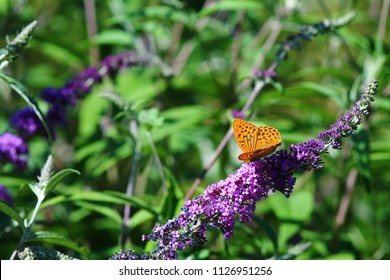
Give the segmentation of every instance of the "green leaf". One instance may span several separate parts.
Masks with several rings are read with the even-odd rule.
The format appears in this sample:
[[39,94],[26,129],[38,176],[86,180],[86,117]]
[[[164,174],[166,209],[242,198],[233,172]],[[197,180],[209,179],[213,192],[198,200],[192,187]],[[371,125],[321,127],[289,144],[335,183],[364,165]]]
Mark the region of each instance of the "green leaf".
[[354,77],[353,73],[354,72],[349,69],[332,67],[323,66],[319,67],[317,64],[316,67],[307,67],[300,69],[295,72],[291,73],[289,73],[289,79],[292,80],[306,80],[311,76],[329,76],[348,82]]
[[151,130],[155,127],[161,127],[163,122],[163,118],[159,116],[159,110],[156,108],[150,108],[152,109],[145,110],[141,110],[139,114],[139,118],[140,122],[144,125],[147,130]]
[[272,242],[272,245],[273,243],[275,253],[277,254],[278,250],[278,238],[277,234],[271,226],[271,225],[264,220],[255,216],[253,217],[253,221],[259,224],[266,233]]
[[179,22],[184,24],[190,28],[193,27],[197,18],[195,14],[188,11],[183,12],[183,10],[176,9],[168,6],[150,6],[142,9],[142,10],[134,12],[129,14],[127,18],[122,17],[122,18],[118,17],[117,20],[121,20],[128,21],[130,17],[133,22],[138,16],[144,23],[145,19],[152,19],[161,20],[165,24],[168,22]]
[[314,96],[317,94],[321,94],[322,95],[330,98],[336,102],[340,108],[344,108],[343,97],[343,91],[342,93],[343,88],[334,86],[335,87],[325,86],[324,86],[320,84],[312,82],[298,82],[300,83],[296,83],[288,88],[286,88],[286,94],[293,93],[299,93],[302,95],[306,95],[307,97],[307,94]]
[[[58,65],[71,65],[75,68],[81,69],[89,59],[83,55],[83,53],[75,48],[76,45],[70,41],[65,38],[63,42],[58,36],[53,37],[49,35],[47,36],[43,33],[39,34],[43,40],[37,41],[33,40],[30,42],[30,46],[35,49],[39,49],[40,53],[44,54],[50,61],[54,61],[58,63]],[[77,48],[79,45],[77,43]]]
[[115,45],[120,45],[129,46],[133,44],[134,40],[129,32],[122,30],[106,30],[101,32],[97,35],[93,41],[94,43],[102,45],[104,44]]
[[280,247],[280,250],[283,251],[289,246],[288,242],[291,237],[295,235],[299,231],[301,227],[299,224],[293,223],[281,223],[278,229],[278,243]]
[[313,194],[310,192],[305,190],[301,190],[298,192],[294,192],[292,196],[287,199],[281,195],[275,195],[269,200],[276,215],[279,219],[281,219],[292,222],[303,222],[310,218],[310,216],[314,208],[314,201]]
[[327,257],[326,256],[326,260],[355,260],[356,258],[353,253],[347,252],[342,252],[338,253],[331,255]]
[[22,217],[20,217],[18,213],[12,208],[5,203],[1,201],[0,202],[0,211],[7,215],[8,216],[12,219],[16,220],[23,231],[25,230],[24,221]]
[[173,174],[166,168],[164,171],[166,178],[166,183],[168,191],[164,198],[161,201],[161,215],[162,220],[167,220],[172,217],[178,215],[181,209],[183,203],[184,195],[179,185],[175,179]]
[[71,240],[57,233],[49,232],[42,232],[44,231],[40,232],[33,233],[24,241],[29,242],[48,242],[48,243],[60,245],[71,249],[75,251],[80,253],[81,255],[86,256],[88,255],[88,251],[84,248],[80,247],[78,244]]
[[278,92],[282,95],[284,95],[285,91],[283,86],[282,83],[274,81],[275,80],[270,79],[270,83],[276,90]]
[[370,145],[369,135],[367,131],[363,129],[359,129],[352,137],[353,145],[353,151],[354,157],[357,162],[356,166],[359,174],[363,178],[363,182],[367,190],[370,190],[371,175],[370,168]]
[[176,9],[166,6],[152,6],[144,9],[146,17],[150,17],[159,18],[165,22],[169,20],[173,22],[180,22],[187,25],[189,27],[193,27],[196,18],[194,13],[190,13],[189,10],[182,12],[185,10],[180,10]]
[[301,224],[309,219],[314,208],[314,198],[312,193],[306,190],[299,190],[301,191],[294,192],[291,197],[287,199],[281,195],[275,195],[269,199],[272,208],[279,220],[282,222],[278,230],[278,242],[279,246],[283,248],[287,245],[288,239],[296,233],[301,228]]
[[385,110],[390,111],[390,102],[389,98],[377,97],[376,98],[376,102],[374,103],[374,107],[375,106],[380,109],[384,109]]
[[62,179],[69,175],[73,173],[80,175],[80,172],[74,169],[65,169],[60,171],[50,178],[45,190],[45,195],[46,195],[55,188]]
[[75,153],[74,158],[76,162],[82,161],[94,155],[103,153],[107,148],[107,145],[104,139],[99,139],[98,140],[88,143],[88,145],[83,146],[77,149]]
[[226,0],[222,1],[218,1],[204,8],[200,13],[200,17],[203,17],[208,16],[217,12],[223,11],[227,11],[252,10],[256,10],[261,9],[264,5],[260,2],[262,1],[244,0],[239,1],[231,0]]
[[116,210],[111,207],[107,206],[100,205],[83,201],[77,201],[79,202],[75,202],[75,204],[82,208],[91,210],[106,216],[115,222],[116,222],[119,227],[117,228],[119,228],[122,222],[122,218],[121,217]]
[[129,102],[121,96],[113,92],[101,92],[99,96],[110,101],[120,108],[122,112],[118,113],[117,118],[120,117],[129,115],[129,113],[135,113],[131,110]]
[[146,210],[151,213],[155,215],[159,214],[155,208],[151,207],[151,205],[147,202],[141,199],[136,197],[132,197],[120,192],[109,191],[105,191],[104,194],[108,195],[113,199],[117,199],[120,204],[129,204],[142,209]]
[[146,210],[155,215],[159,213],[146,202],[140,199],[135,197],[131,197],[125,194],[111,191],[99,192],[89,191],[91,192],[85,192],[77,193],[69,195],[60,195],[51,199],[46,200],[41,206],[41,209],[54,205],[65,202],[72,201],[90,201],[107,203],[122,204],[122,205],[129,204],[136,207]]
[[171,108],[164,111],[160,113],[160,116],[164,118],[164,126],[160,128],[161,127],[155,127],[153,134],[153,138],[155,142],[156,142],[166,137],[175,137],[184,130],[191,128],[195,128],[199,130],[199,125],[197,124],[208,118],[213,112],[202,106],[192,105],[184,106]]
[[0,14],[2,15],[6,15],[9,11],[11,9],[12,3],[8,1],[0,1]]
[[101,98],[100,98],[98,94],[94,94],[96,91],[99,92],[99,89],[95,87],[92,93],[87,96],[79,103],[78,114],[78,129],[79,135],[81,139],[89,137],[95,133],[99,126],[99,122],[100,122],[105,110],[107,105],[107,101]]
[[149,212],[142,209],[138,211],[131,216],[131,222],[129,226],[130,231],[138,226],[142,226],[141,227],[147,223],[147,222],[152,220],[155,219],[155,215],[154,215]]
[[2,175],[4,176],[0,176],[0,181],[2,184],[12,188],[15,187],[19,189],[22,185],[28,185],[31,181],[25,178],[20,178],[12,176],[8,176],[5,174]]
[[15,79],[1,72],[0,73],[0,78],[1,78],[7,82],[11,87],[13,89],[21,96],[34,111],[37,116],[42,123],[46,132],[49,142],[50,146],[52,146],[52,141],[51,134],[49,129],[45,118],[38,106],[36,102],[29,91],[25,86]]
[[99,162],[95,162],[94,169],[92,170],[90,175],[96,177],[100,176],[110,168],[116,165],[121,160],[127,158],[132,155],[133,151],[128,143],[124,142],[123,144],[115,148],[110,155],[111,156],[102,157]]
[[[144,69],[133,69],[130,71],[123,71],[119,73],[116,77],[116,89],[119,95],[123,98],[128,101],[131,106],[148,102],[154,99],[159,93],[159,92],[163,92],[166,86],[165,82],[161,79],[156,79],[156,73],[150,67],[148,72]],[[105,100],[102,101],[106,102]]]
[[306,242],[308,243],[300,243],[294,246],[289,248],[287,253],[283,255],[279,256],[276,257],[271,259],[285,260],[289,260],[294,259],[298,256],[300,255],[313,245],[312,244],[311,242]]

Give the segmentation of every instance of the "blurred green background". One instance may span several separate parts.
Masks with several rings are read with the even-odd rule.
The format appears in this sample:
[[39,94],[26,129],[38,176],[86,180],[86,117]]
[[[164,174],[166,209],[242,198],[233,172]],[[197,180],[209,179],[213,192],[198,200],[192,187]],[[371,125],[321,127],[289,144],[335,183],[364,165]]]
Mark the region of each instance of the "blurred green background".
[[[148,234],[153,226],[176,216],[191,185],[210,160],[215,150],[232,123],[231,110],[242,108],[253,86],[247,79],[255,69],[265,69],[272,64],[282,41],[298,32],[302,26],[330,18],[339,18],[351,12],[356,12],[355,20],[334,32],[320,35],[297,50],[293,50],[277,69],[278,83],[265,86],[250,109],[250,121],[275,127],[280,131],[283,141],[281,148],[316,137],[347,110],[367,83],[373,79],[379,80],[380,88],[369,117],[356,135],[343,141],[343,149],[323,156],[323,169],[297,174],[298,180],[291,197],[286,199],[279,192],[257,204],[255,220],[248,224],[237,223],[232,240],[224,241],[221,233],[210,229],[206,245],[186,250],[178,255],[182,259],[257,259],[280,258],[315,259],[390,259],[390,172],[390,134],[389,39],[388,1],[206,1],[181,1],[177,0],[153,1],[129,0],[95,1],[54,1],[42,0],[20,1],[2,0],[0,4],[0,40],[2,46],[6,46],[6,36],[12,37],[35,18],[39,22],[29,45],[7,71],[32,91],[43,111],[47,105],[39,98],[40,90],[50,86],[59,88],[88,66],[97,66],[105,56],[131,50],[156,56],[155,66],[131,68],[99,85],[70,112],[68,125],[58,128],[55,146],[55,169],[72,168],[81,171],[81,176],[71,176],[61,183],[43,205],[33,229],[55,232],[73,241],[89,252],[80,256],[77,250],[48,243],[33,243],[56,249],[73,256],[91,259],[107,259],[120,248],[123,206],[127,199],[115,201],[112,194],[125,193],[131,170],[135,145],[124,132],[129,129],[127,121],[118,117],[118,108],[110,101],[101,97],[102,93],[115,92],[134,106],[139,114],[155,123],[149,134],[147,127],[141,126],[139,130],[141,153],[132,199],[129,240],[125,249],[152,250],[154,245],[141,242],[141,234]],[[44,138],[36,137],[28,142],[30,153],[28,168],[21,173],[6,165],[1,169],[0,182],[6,186],[15,199],[14,209],[28,216],[35,206],[35,197],[24,184],[35,180],[50,151]],[[237,156],[241,151],[232,138],[229,143],[197,189],[195,195],[200,194],[210,184],[225,178],[240,166]],[[26,105],[6,84],[0,83],[0,134],[9,129],[9,119],[12,113]],[[0,236],[0,259],[8,259],[21,237],[20,229],[11,223],[3,227]],[[163,168],[159,167],[150,142],[152,138]]]

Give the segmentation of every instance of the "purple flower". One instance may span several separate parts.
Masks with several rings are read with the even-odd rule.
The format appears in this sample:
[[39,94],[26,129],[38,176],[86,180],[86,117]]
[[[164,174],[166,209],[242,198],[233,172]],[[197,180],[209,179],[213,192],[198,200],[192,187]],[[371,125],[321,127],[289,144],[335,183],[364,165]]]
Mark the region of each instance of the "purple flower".
[[235,218],[238,216],[240,222],[248,222],[252,220],[254,214],[257,201],[267,198],[270,191],[274,191],[278,190],[288,196],[292,189],[296,179],[292,177],[293,172],[298,168],[299,161],[291,159],[292,154],[284,150],[279,152],[272,156],[261,160],[260,161],[242,165],[235,174],[232,174],[227,178],[211,185],[206,189],[205,193],[190,201],[186,201],[182,210],[178,218],[170,220],[165,224],[160,226],[156,226],[148,236],[143,237],[144,240],[153,240],[157,242],[157,248],[153,253],[156,255],[160,254],[161,259],[175,259],[177,251],[183,250],[189,246],[199,245],[206,242],[206,233],[207,227],[217,228],[223,233],[225,239],[230,239],[233,234],[233,230],[236,222]]
[[25,139],[37,134],[42,135],[46,135],[45,130],[41,121],[37,116],[33,109],[28,107],[22,109],[15,112],[12,116],[10,120],[11,125],[13,126],[20,136],[21,136]]
[[53,106],[59,106],[63,107],[72,106],[76,105],[77,97],[74,91],[65,87],[66,88],[57,89],[50,87],[45,89],[41,92],[41,97],[47,102]]
[[122,70],[132,66],[138,65],[143,63],[135,52],[124,52],[126,53],[121,53],[119,54],[106,57],[101,63],[103,72],[108,74],[108,76],[113,77],[119,72]]
[[208,227],[219,229],[224,235],[224,239],[231,239],[237,216],[240,222],[248,222],[252,220],[254,214],[257,201],[267,198],[270,192],[279,191],[289,198],[296,181],[294,173],[303,170],[318,169],[322,167],[320,155],[327,152],[329,148],[339,148],[333,144],[339,142],[340,138],[351,135],[360,123],[363,116],[368,114],[368,106],[373,99],[378,87],[378,82],[372,82],[366,91],[350,110],[324,133],[319,135],[320,140],[309,140],[305,142],[290,146],[290,150],[280,150],[269,156],[257,161],[242,165],[235,173],[230,175],[225,179],[211,185],[207,188],[203,194],[191,200],[186,201],[179,216],[169,221],[165,224],[156,226],[149,235],[143,236],[143,240],[152,240],[157,243],[156,248],[151,254],[158,259],[176,259],[177,252],[185,249],[190,246],[200,245],[206,243],[206,231]]
[[235,118],[245,119],[244,120],[247,118],[246,114],[243,113],[239,110],[232,110],[231,113],[231,115]]
[[88,67],[85,71],[76,76],[77,77],[67,83],[62,90],[70,91],[71,92],[75,95],[79,96],[83,96],[89,94],[91,91],[93,85],[102,81],[102,77],[99,73],[97,69],[94,67]]
[[270,78],[273,79],[277,77],[277,75],[274,69],[269,69],[271,68],[264,70],[256,70],[252,73],[254,77],[268,79]]
[[133,250],[120,250],[120,251],[115,253],[110,259],[111,260],[138,260],[139,258],[135,253],[135,251]]
[[25,168],[27,165],[27,161],[28,149],[26,144],[23,139],[18,136],[8,132],[0,135],[0,162],[11,162],[19,168]]
[[322,167],[320,164],[323,164],[320,157],[321,153],[325,152],[325,143],[321,141],[309,140],[309,141],[290,146],[290,150],[293,154],[293,156],[298,162],[299,166],[303,169],[308,171],[313,168],[318,169]]
[[13,203],[13,199],[12,197],[7,190],[1,183],[0,186],[0,201],[2,201],[8,204],[8,205],[12,205]]
[[[66,83],[63,87],[58,89],[51,87],[42,90],[41,95],[42,99],[49,103],[51,106],[46,115],[50,125],[51,125],[52,134],[54,135],[53,125],[62,125],[66,124],[67,111],[70,106],[75,106],[77,103],[77,99],[82,97],[90,93],[94,85],[102,82],[103,77],[106,75],[112,78],[120,71],[131,66],[142,64],[146,64],[146,62],[139,59],[135,52],[126,52],[106,57],[102,62],[99,68],[95,67],[88,67],[74,78]],[[27,130],[26,134],[30,135],[32,130],[31,126],[25,127],[27,126],[24,121],[23,126],[24,130]]]
[[51,125],[58,125],[56,124],[63,125],[67,123],[66,117],[67,115],[67,109],[63,107],[59,106],[53,106],[47,111],[46,116],[47,119]]
[[378,85],[378,82],[372,82],[367,89],[355,103],[352,107],[350,111],[346,112],[344,116],[338,119],[336,123],[331,125],[329,129],[325,131],[320,133],[318,136],[319,139],[325,142],[331,147],[335,149],[341,149],[341,138],[346,137],[353,134],[357,127],[361,122],[363,116],[369,114],[369,105],[374,99]]

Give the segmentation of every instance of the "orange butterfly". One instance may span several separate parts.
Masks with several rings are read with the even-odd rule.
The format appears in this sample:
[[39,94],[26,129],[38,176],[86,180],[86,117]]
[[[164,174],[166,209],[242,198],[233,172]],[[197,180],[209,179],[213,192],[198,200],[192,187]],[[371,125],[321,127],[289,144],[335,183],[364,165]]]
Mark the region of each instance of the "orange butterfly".
[[281,143],[281,137],[279,132],[274,128],[267,126],[263,126],[257,127],[257,126],[242,119],[235,119],[233,123],[233,129],[236,140],[241,149],[244,152],[238,156],[238,159],[247,162],[253,162],[258,160],[274,152]]

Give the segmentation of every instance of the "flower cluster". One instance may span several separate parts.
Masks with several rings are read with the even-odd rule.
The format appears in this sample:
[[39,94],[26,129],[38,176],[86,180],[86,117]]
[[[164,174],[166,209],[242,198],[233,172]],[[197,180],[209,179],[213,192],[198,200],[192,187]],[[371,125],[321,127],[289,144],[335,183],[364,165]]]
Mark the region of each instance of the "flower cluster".
[[277,75],[274,69],[268,68],[270,69],[262,70],[257,70],[253,71],[252,75],[257,78],[262,78],[267,80],[268,79],[274,79],[278,76]]
[[32,246],[25,247],[23,251],[18,252],[18,257],[22,260],[78,260],[53,249],[46,248],[41,246],[36,246],[32,245]]
[[363,116],[369,113],[368,109],[370,104],[374,99],[374,95],[377,87],[377,82],[373,82],[368,88],[366,92],[364,92],[356,103],[352,107],[350,111],[346,113],[343,117],[339,118],[335,124],[331,125],[331,128],[328,130],[319,134],[318,138],[326,142],[328,142],[331,147],[335,149],[341,149],[341,138],[348,136],[354,133],[354,131],[361,122]]
[[243,113],[239,110],[232,110],[231,113],[232,117],[237,118],[244,119],[244,121],[247,117],[245,113]]
[[34,135],[45,135],[45,130],[42,123],[32,108],[27,107],[22,109],[15,112],[12,116],[10,120],[11,125],[18,133],[24,140]]
[[[326,131],[319,135],[320,140],[311,139],[305,142],[290,146],[290,150],[280,150],[269,156],[257,161],[242,165],[235,173],[220,181],[209,186],[202,195],[185,202],[181,212],[178,217],[170,220],[165,224],[156,226],[149,235],[143,236],[143,240],[147,241],[151,240],[156,242],[156,248],[152,253],[153,259],[177,259],[177,251],[181,251],[189,247],[204,244],[206,240],[206,232],[209,227],[219,229],[223,234],[225,239],[231,239],[237,216],[240,222],[248,223],[252,220],[257,202],[268,197],[270,192],[278,191],[289,197],[297,180],[293,174],[302,170],[318,169],[322,167],[320,155],[327,152],[329,148],[339,148],[333,143],[341,143],[339,138],[350,136],[361,122],[363,116],[368,114],[368,107],[373,100],[378,88],[378,82],[372,82],[366,91],[350,110]],[[115,259],[134,259],[136,254],[132,251],[127,254],[116,255]]]
[[299,33],[293,35],[289,35],[285,41],[281,42],[281,46],[277,52],[275,61],[268,69],[264,70],[259,69],[252,72],[253,77],[260,79],[266,80],[270,79],[274,80],[277,76],[275,69],[278,64],[283,60],[287,58],[288,52],[294,49],[300,49],[304,41],[309,41],[316,36],[336,29],[343,26],[352,20],[355,14],[351,13],[339,19],[333,20],[326,20],[316,23],[309,25],[303,26]]
[[44,89],[41,93],[42,99],[49,103],[51,106],[47,113],[47,119],[50,124],[62,124],[66,123],[66,117],[68,108],[73,107],[77,104],[77,100],[89,94],[95,85],[101,83],[104,77],[107,76],[113,78],[122,70],[134,66],[146,64],[145,60],[139,58],[135,52],[126,52],[106,57],[101,63],[100,67],[89,67],[79,74],[73,79],[67,82],[62,88],[56,89],[51,87]]
[[298,34],[288,36],[286,41],[281,43],[281,46],[277,53],[275,64],[276,64],[286,58],[289,51],[293,49],[297,49],[301,48],[303,41],[309,41],[318,35],[335,30],[338,28],[343,26],[350,22],[354,18],[355,14],[354,13],[350,13],[339,19],[331,20],[326,20],[313,24],[304,26]]
[[135,251],[133,250],[122,250],[120,251],[115,253],[110,259],[113,260],[138,260],[141,259],[137,256]]
[[21,169],[27,167],[27,159],[28,149],[26,144],[23,139],[18,136],[8,132],[0,135],[0,163],[5,163],[9,162]]
[[[93,86],[102,82],[104,77],[114,78],[121,70],[134,66],[148,64],[147,59],[140,58],[136,53],[131,51],[109,56],[104,59],[99,67],[89,67],[84,71],[68,82],[61,88],[48,87],[41,92],[41,98],[49,104],[49,108],[45,115],[52,138],[54,138],[54,128],[58,125],[64,125],[67,121],[67,113],[69,109],[77,104],[78,99],[82,98],[91,92]],[[37,135],[46,136],[46,132],[41,121],[37,116],[32,108],[26,107],[15,112],[10,119],[10,124],[20,137],[13,135],[13,139],[10,133],[4,134],[0,140],[0,161],[9,161],[21,168],[26,167],[26,160],[28,151],[25,142],[29,138]],[[10,150],[10,143],[14,144]]]

